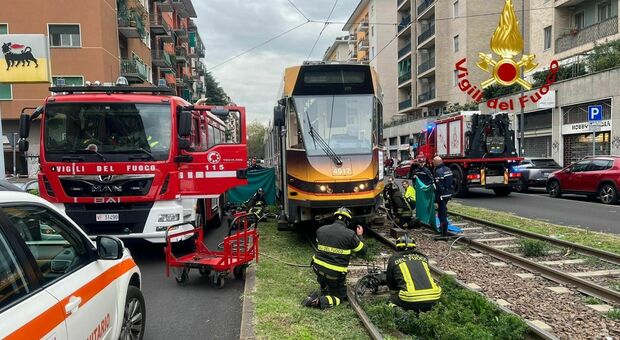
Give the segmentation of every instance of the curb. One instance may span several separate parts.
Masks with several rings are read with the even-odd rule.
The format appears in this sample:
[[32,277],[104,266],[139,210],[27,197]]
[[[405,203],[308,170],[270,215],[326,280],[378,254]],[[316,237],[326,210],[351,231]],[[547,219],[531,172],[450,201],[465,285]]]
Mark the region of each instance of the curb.
[[255,339],[253,319],[254,317],[254,299],[253,294],[256,289],[256,281],[255,266],[251,266],[247,268],[243,297],[242,315],[240,329],[240,340],[248,340]]

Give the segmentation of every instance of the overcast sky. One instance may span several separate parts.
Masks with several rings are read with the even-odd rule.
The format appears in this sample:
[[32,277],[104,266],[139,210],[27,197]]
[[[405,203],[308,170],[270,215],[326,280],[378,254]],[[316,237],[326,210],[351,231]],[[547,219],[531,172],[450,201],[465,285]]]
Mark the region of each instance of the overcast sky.
[[[255,50],[215,68],[215,66],[287,30],[307,21],[287,0],[193,0],[198,17],[195,21],[202,39],[206,46],[206,65],[226,92],[238,104],[247,108],[248,122],[258,120],[266,124],[271,118],[285,67],[296,65],[306,60],[312,46],[323,26],[323,23],[309,23]],[[327,25],[309,60],[320,60],[326,50],[336,37],[345,34],[342,30],[343,24],[349,17],[360,0],[339,0],[330,20],[340,23]],[[291,0],[311,20],[326,20],[335,0]]]

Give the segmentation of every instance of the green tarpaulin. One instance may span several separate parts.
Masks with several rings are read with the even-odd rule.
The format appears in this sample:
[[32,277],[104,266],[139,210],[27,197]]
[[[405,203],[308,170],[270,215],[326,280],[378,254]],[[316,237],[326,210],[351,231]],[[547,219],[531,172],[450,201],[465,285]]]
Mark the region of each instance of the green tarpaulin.
[[262,187],[264,191],[267,204],[275,204],[275,169],[271,168],[265,168],[267,169],[249,170],[247,171],[248,185],[238,187],[231,189],[227,192],[227,201],[233,203],[239,204],[244,202],[254,195],[257,190]]
[[435,191],[433,185],[426,185],[418,178],[416,178],[415,186],[416,194],[416,217],[421,220],[421,222],[425,223],[431,226],[436,229],[436,224],[435,197]]

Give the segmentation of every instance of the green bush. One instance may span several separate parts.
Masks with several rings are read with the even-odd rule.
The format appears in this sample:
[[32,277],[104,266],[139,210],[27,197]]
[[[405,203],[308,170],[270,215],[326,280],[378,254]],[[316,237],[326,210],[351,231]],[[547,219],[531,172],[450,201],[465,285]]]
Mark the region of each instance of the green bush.
[[525,255],[523,256],[530,257],[536,257],[545,256],[548,251],[548,244],[543,241],[539,240],[529,239],[521,239],[519,242],[519,251]]
[[613,309],[612,309],[608,312],[606,314],[607,317],[613,320],[620,320],[620,309],[615,308]]
[[500,310],[480,294],[460,288],[451,277],[442,277],[440,284],[443,291],[441,299],[431,311],[417,315],[413,312],[389,306],[387,299],[378,299],[365,304],[365,309],[371,320],[384,331],[392,332],[396,330],[409,335],[413,335],[422,339],[523,339],[527,329],[526,324],[517,316],[505,313]]

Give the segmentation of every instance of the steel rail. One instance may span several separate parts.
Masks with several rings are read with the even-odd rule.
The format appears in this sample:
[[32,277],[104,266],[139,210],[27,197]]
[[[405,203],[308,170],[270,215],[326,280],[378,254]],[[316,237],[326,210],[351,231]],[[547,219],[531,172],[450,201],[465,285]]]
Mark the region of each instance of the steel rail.
[[593,256],[616,265],[620,265],[620,255],[606,251],[566,241],[528,231],[505,225],[493,222],[486,221],[475,217],[453,212],[449,212],[449,214],[455,216],[481,224],[513,234],[530,238],[544,241],[555,245],[572,249],[582,254],[586,255]]
[[[507,313],[515,315],[523,320],[527,325],[531,333],[541,339],[548,340],[559,340],[556,336],[532,323],[531,321],[524,319],[506,307],[500,306],[494,303],[499,309]],[[368,228],[364,230],[375,238],[392,249],[396,251],[396,243],[390,240],[373,229]],[[445,272],[436,266],[429,263],[429,268],[434,274],[439,276],[446,275]],[[456,283],[463,289],[471,290],[470,288],[465,285],[466,284],[456,278]],[[483,294],[478,292],[476,293]]]

